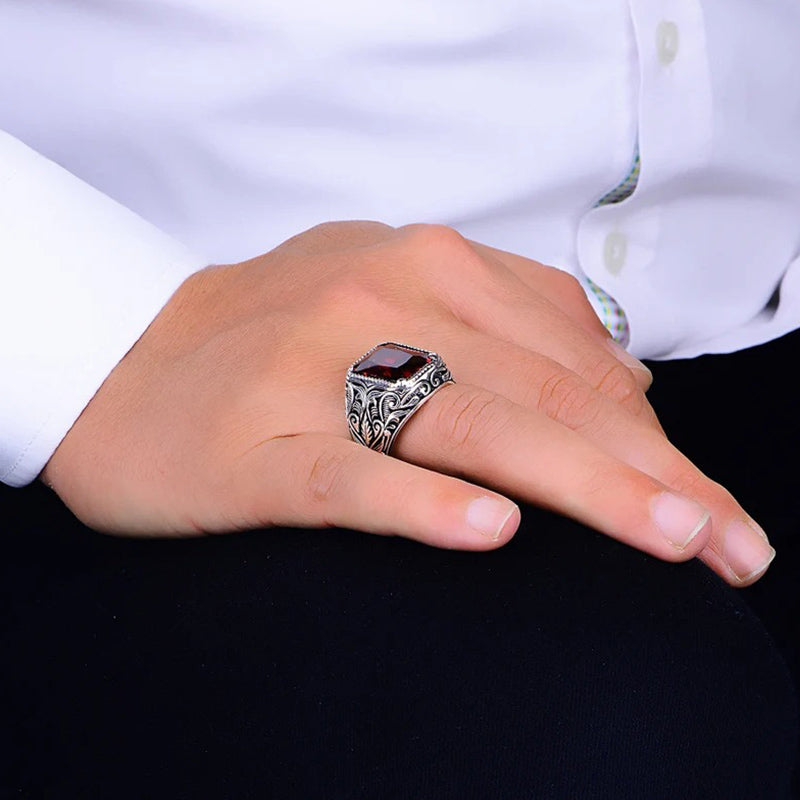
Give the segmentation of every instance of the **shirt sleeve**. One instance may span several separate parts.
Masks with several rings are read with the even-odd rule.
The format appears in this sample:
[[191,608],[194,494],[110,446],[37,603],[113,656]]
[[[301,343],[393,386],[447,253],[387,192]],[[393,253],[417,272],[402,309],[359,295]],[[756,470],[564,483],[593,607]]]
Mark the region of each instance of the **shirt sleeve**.
[[111,371],[132,346],[185,278],[205,265],[199,257],[122,206],[0,130],[0,481],[16,487],[34,480],[79,415]]

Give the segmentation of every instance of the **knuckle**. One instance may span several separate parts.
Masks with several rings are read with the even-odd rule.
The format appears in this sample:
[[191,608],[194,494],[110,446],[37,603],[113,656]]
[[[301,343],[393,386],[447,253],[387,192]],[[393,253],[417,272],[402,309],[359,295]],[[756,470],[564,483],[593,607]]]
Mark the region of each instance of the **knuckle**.
[[355,221],[328,221],[319,223],[306,231],[305,236],[314,241],[324,244],[357,246],[382,241],[391,235],[395,231],[391,226],[380,222],[363,220]]
[[307,231],[307,235],[323,239],[339,239],[342,223],[331,221],[325,221],[314,225]]
[[326,221],[315,225],[285,240],[275,249],[313,256],[326,255],[348,249],[378,244],[394,236],[395,229],[381,222],[369,221]]
[[598,404],[590,387],[574,376],[564,373],[556,373],[546,380],[540,390],[537,405],[538,410],[562,424],[572,429],[579,429],[595,424],[599,414]]
[[507,418],[501,397],[485,390],[464,390],[453,392],[449,403],[443,404],[438,417],[438,436],[451,448],[468,452],[483,448],[492,439],[499,434]]
[[444,250],[468,246],[466,239],[452,227],[437,223],[415,223],[398,228],[414,245],[423,249],[440,249]]
[[628,368],[619,362],[609,364],[604,362],[598,373],[596,373],[592,382],[598,391],[622,405],[637,416],[644,411],[645,396]]
[[346,223],[351,231],[369,241],[382,241],[393,236],[396,230],[395,227],[383,222],[372,220],[354,220]]
[[455,283],[473,286],[491,287],[496,279],[496,266],[480,254],[464,236],[454,229],[445,225],[423,223],[406,226],[405,237],[399,253],[405,267],[412,266],[416,276],[432,287],[438,287],[438,291],[450,297]]
[[588,309],[594,316],[594,311],[587,297],[586,291],[579,279],[570,273],[556,267],[541,265],[547,284],[555,294],[561,305],[574,311],[580,309]]
[[573,275],[557,268],[543,265],[541,269],[546,270],[546,278],[548,289],[548,297],[553,302],[575,322],[587,330],[597,334],[605,331],[605,327],[598,316],[587,296],[587,288]]
[[573,275],[563,270],[553,267],[546,267],[552,271],[552,278],[558,282],[560,291],[565,295],[570,297],[576,301],[583,303],[589,303],[586,294],[579,280]]
[[476,262],[481,260],[466,238],[452,228],[441,224],[433,224],[422,223],[407,226],[404,244],[410,252],[412,262],[422,267],[437,266],[452,266],[453,259],[457,259],[460,263],[465,261],[469,263]]
[[349,473],[348,467],[353,454],[333,447],[325,447],[313,460],[307,476],[306,488],[309,499],[316,504],[328,505],[332,499],[338,495]]

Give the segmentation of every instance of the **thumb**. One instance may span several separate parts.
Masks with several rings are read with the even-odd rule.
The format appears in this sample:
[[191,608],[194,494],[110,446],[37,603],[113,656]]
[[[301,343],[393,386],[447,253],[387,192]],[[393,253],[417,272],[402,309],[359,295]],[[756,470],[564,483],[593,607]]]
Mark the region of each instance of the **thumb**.
[[463,481],[373,451],[363,446],[329,434],[309,433],[269,440],[250,452],[234,481],[236,487],[234,501],[251,523],[266,526],[344,527],[370,533],[401,536],[442,548],[470,550],[489,550],[505,544],[514,534],[520,522],[520,511],[515,504],[503,496]]

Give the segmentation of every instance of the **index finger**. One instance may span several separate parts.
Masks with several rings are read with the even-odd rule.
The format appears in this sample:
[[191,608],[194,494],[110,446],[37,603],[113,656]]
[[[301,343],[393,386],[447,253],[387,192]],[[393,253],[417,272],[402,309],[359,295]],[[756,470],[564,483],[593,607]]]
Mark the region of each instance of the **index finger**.
[[521,280],[535,290],[544,294],[559,308],[566,313],[591,336],[601,343],[610,338],[610,334],[586,299],[585,292],[577,279],[569,273],[560,269],[517,254],[474,241],[468,240],[478,253],[485,257],[498,260]]
[[652,383],[652,373],[643,363],[615,341],[594,310],[580,281],[568,272],[507,251],[469,240],[474,249],[485,258],[499,261],[521,281],[546,299],[578,326],[592,339],[609,351],[630,370],[640,388],[645,392]]

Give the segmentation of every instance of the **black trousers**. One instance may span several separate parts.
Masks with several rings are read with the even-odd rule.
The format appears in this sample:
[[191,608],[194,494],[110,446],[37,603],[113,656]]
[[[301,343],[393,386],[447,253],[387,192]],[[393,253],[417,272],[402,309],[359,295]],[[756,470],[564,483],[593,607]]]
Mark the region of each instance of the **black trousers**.
[[506,547],[491,553],[448,552],[405,541],[342,531],[277,530],[198,540],[143,541],[108,538],[83,529],[42,486],[0,492],[2,515],[2,724],[8,744],[0,748],[3,796],[18,798],[523,798],[739,798],[790,798],[797,751],[798,613],[800,609],[800,470],[797,463],[800,422],[789,382],[799,363],[800,333],[738,354],[656,364],[651,398],[673,440],[709,474],[726,485],[766,528],[779,554],[765,578],[749,590],[732,590],[698,561],[680,565],[661,562],[557,516],[526,506],[522,528]]

